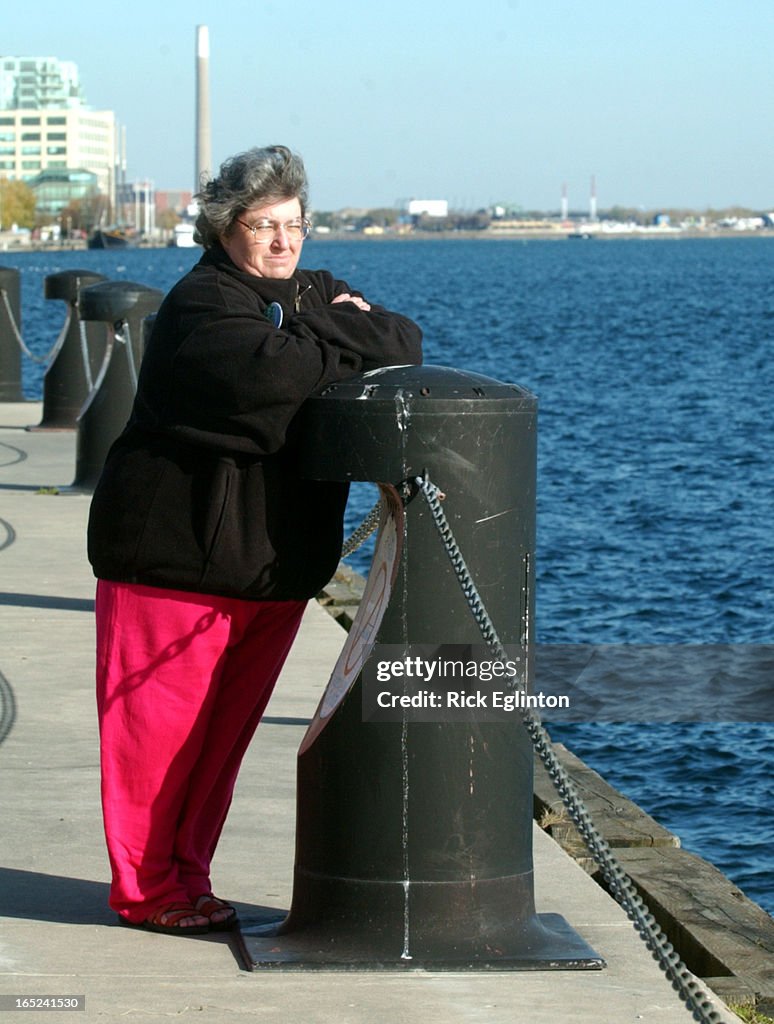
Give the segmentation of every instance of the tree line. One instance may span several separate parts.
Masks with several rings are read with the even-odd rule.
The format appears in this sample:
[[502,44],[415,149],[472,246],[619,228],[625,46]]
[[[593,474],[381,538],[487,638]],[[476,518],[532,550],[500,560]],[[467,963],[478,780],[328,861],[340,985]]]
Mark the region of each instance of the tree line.
[[[501,207],[471,211],[450,211],[446,217],[417,216],[409,217],[403,209],[395,207],[380,207],[363,210],[315,211],[313,217],[315,227],[337,232],[390,231],[415,229],[427,232],[472,231],[486,230],[496,220],[505,218],[511,221],[531,221],[559,217],[556,212]],[[666,216],[675,224],[701,218],[710,223],[725,219],[760,216],[762,212],[739,206],[701,211],[685,208],[668,208],[653,210],[616,205],[598,212],[599,219],[646,225],[652,223],[656,216]],[[52,216],[37,212],[35,192],[24,182],[0,177],[0,231],[8,231],[14,227],[32,229],[51,223]],[[89,233],[100,223],[111,220],[108,198],[96,190],[79,199],[70,201],[53,219],[58,223],[63,237],[73,234]],[[173,210],[164,210],[155,220],[159,228],[171,230],[180,218]],[[573,219],[583,218],[585,213],[571,212]]]

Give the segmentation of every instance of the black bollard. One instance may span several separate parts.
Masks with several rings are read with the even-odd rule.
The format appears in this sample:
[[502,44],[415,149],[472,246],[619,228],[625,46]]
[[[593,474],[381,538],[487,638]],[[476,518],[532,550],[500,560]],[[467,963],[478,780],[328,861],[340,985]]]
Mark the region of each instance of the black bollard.
[[145,316],[142,323],[141,339],[140,361],[142,361],[146,348],[151,336],[156,320],[156,312]]
[[25,400],[22,388],[21,365],[21,350],[17,336],[21,330],[20,273],[16,268],[0,267],[0,402],[21,402]]
[[482,636],[415,478],[426,476],[444,492],[443,510],[501,642],[520,651],[521,681],[529,685],[529,644],[532,618],[536,482],[536,400],[526,389],[445,367],[388,367],[330,387],[302,410],[306,476],[328,480],[379,481],[387,506],[363,599],[326,693],[299,750],[295,874],[291,910],[284,921],[243,928],[245,954],[253,967],[471,970],[598,969],[605,964],[559,915],[535,913],[532,858],[533,752],[519,713],[489,721],[475,712],[460,720],[431,715],[424,720],[404,711],[393,721],[364,717],[364,671],[380,653],[422,649],[424,654],[483,646]]
[[67,305],[66,319],[53,358],[46,371],[43,384],[43,414],[37,429],[75,429],[81,408],[90,392],[104,357],[107,340],[105,324],[84,322],[79,315],[78,303],[82,289],[106,279],[103,275],[87,270],[68,270],[49,275],[44,280],[44,297],[64,301]]
[[142,352],[142,323],[145,317],[156,312],[163,297],[163,293],[140,284],[124,281],[104,281],[82,289],[78,305],[81,320],[101,322],[110,325],[107,346],[102,366],[77,420],[76,467],[73,488],[92,490],[98,481],[109,449],[128,421],[136,391],[137,379]]

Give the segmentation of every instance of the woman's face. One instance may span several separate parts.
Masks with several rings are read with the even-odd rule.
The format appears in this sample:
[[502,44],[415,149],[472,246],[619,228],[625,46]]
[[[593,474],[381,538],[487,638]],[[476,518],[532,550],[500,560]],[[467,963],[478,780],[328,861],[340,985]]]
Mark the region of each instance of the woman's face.
[[[233,262],[239,269],[259,277],[279,279],[289,279],[293,274],[299,261],[304,238],[291,238],[283,225],[302,220],[301,206],[298,198],[248,208],[232,225],[228,233],[221,237],[221,243]],[[273,222],[275,229],[267,239],[255,237],[250,229],[252,225],[267,221]]]

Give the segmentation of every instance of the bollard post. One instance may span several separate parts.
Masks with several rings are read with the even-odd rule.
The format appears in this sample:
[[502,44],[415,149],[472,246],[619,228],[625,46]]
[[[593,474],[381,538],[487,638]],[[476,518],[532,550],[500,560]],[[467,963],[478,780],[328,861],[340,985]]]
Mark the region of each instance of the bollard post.
[[20,273],[16,268],[0,267],[0,402],[21,402],[25,401],[22,387],[21,360],[21,351],[17,336],[21,328]]
[[42,420],[35,429],[74,429],[81,409],[93,385],[104,355],[106,344],[106,329],[103,324],[85,323],[79,316],[78,303],[82,289],[106,279],[103,275],[87,270],[68,270],[49,275],[44,280],[44,298],[62,300],[67,304],[66,318],[53,358],[44,375]]
[[100,476],[108,451],[128,421],[137,387],[137,378],[142,352],[142,323],[145,317],[156,312],[163,297],[163,292],[136,283],[124,281],[104,281],[82,289],[78,305],[81,320],[96,321],[109,325],[107,346],[102,366],[77,420],[76,467],[72,488],[93,490]]
[[142,322],[140,356],[140,362],[141,362],[151,336],[156,320],[156,313],[154,312],[144,317]]
[[421,644],[425,653],[484,643],[423,496],[413,482],[426,474],[444,493],[445,514],[501,641],[519,647],[527,685],[533,600],[536,481],[536,399],[525,389],[476,374],[434,366],[377,370],[330,387],[306,403],[300,423],[304,442],[304,475],[323,480],[369,480],[379,482],[387,504],[364,596],[334,673],[298,753],[296,852],[292,905],[286,919],[242,928],[244,952],[252,967],[469,970],[600,969],[605,964],[560,915],[535,913],[532,854],[532,745],[518,712],[505,719],[419,720],[404,711],[399,721],[364,720],[364,665],[380,651],[407,651]]

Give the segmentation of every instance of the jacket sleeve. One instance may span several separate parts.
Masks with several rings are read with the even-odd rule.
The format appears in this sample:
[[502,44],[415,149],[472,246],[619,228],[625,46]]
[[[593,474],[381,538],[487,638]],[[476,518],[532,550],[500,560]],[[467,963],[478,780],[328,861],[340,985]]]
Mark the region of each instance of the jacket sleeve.
[[144,361],[136,409],[142,419],[144,406],[158,428],[199,444],[254,454],[270,454],[283,446],[289,424],[304,401],[319,388],[362,371],[383,366],[421,362],[421,331],[411,320],[377,306],[366,312],[349,302],[330,304],[330,297],[349,289],[345,284],[320,273],[300,312],[289,315],[278,330],[265,317],[259,299],[225,275],[215,283],[201,282],[201,288],[178,295],[167,310],[160,309],[153,335],[178,337],[175,345],[151,345]]
[[344,293],[363,296],[345,282],[336,280],[327,271],[319,271],[315,277],[322,299],[322,304],[301,309],[292,319],[288,329],[300,336],[325,337],[333,340],[359,359],[358,372],[394,365],[421,364],[421,332],[418,326],[408,318],[373,303],[369,311],[363,311],[352,302],[332,303],[334,296]]

